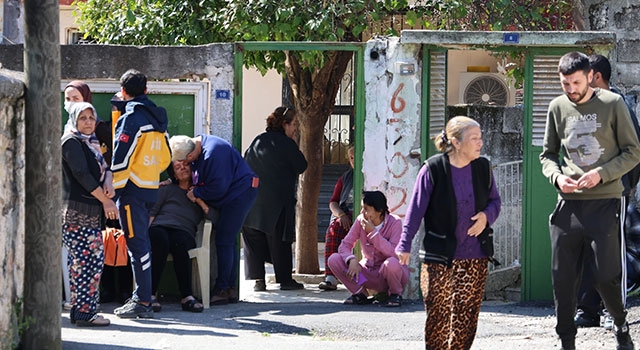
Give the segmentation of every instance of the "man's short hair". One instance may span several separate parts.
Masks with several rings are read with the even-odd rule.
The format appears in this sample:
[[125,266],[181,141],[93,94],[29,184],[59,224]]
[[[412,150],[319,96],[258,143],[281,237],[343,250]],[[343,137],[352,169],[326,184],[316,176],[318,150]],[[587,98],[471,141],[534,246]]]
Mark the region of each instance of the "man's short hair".
[[170,138],[169,142],[172,154],[172,161],[181,161],[185,160],[188,154],[192,152],[195,148],[195,142],[189,137],[185,135],[177,135]]
[[566,54],[561,57],[559,63],[558,68],[558,72],[564,75],[569,75],[574,73],[578,71],[583,71],[587,75],[591,69],[588,56],[580,52],[575,51]]
[[594,54],[589,56],[589,60],[591,69],[593,69],[594,73],[601,73],[603,79],[608,83],[609,83],[611,76],[611,65],[609,61],[605,56],[598,54]]
[[121,86],[129,96],[134,97],[145,94],[147,87],[147,80],[146,76],[142,73],[134,69],[130,69],[121,76],[120,81]]

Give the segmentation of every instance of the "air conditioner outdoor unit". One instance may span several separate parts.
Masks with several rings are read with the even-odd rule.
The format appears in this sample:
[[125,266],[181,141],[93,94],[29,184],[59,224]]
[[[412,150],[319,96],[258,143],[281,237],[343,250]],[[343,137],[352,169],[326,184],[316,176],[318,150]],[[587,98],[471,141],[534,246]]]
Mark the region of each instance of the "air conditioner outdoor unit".
[[478,72],[461,72],[460,79],[459,103],[464,104],[503,106],[514,106],[516,101],[516,94],[512,84],[508,83],[503,74],[498,73]]

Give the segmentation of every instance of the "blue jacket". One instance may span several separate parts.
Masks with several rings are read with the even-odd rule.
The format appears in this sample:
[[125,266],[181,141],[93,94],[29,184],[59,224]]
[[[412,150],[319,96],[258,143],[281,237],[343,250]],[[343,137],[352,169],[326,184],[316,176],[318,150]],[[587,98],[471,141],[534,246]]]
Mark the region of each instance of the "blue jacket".
[[252,182],[255,175],[237,150],[229,143],[223,139],[215,136],[202,134],[201,139],[202,152],[199,157],[193,164],[192,169],[195,173],[196,178],[195,181],[196,186],[193,191],[195,196],[202,199],[215,208],[219,208],[235,199],[247,190],[252,187]]
[[112,162],[113,182],[116,195],[120,196],[124,194],[137,196],[148,202],[156,202],[160,173],[169,166],[171,159],[171,154],[168,139],[167,129],[168,121],[165,109],[157,106],[145,95],[140,95],[129,101],[111,101],[123,114],[117,121],[115,130]]

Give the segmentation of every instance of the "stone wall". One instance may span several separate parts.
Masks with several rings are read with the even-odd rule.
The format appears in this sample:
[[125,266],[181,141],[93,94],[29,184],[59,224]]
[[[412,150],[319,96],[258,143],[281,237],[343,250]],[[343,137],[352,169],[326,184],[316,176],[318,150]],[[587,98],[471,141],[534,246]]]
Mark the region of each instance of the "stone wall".
[[[186,79],[202,80],[207,78],[210,82],[210,104],[209,108],[210,122],[210,133],[231,142],[233,135],[234,63],[234,44],[211,44],[199,46],[129,46],[105,45],[61,45],[61,79],[105,79],[118,80],[125,71],[131,68],[137,69],[146,74],[149,80]],[[0,45],[0,65],[4,68],[23,72],[23,45]],[[216,91],[225,91],[230,93],[221,95]]]
[[2,233],[0,237],[0,285],[2,289],[0,296],[0,342],[3,348],[11,348],[10,344],[17,339],[17,330],[14,315],[21,310],[14,310],[18,305],[19,298],[23,297],[23,289],[25,256],[24,241],[25,157],[25,132],[24,128],[25,110],[25,90],[24,79],[16,73],[0,69],[0,151],[0,165],[0,227]]
[[632,105],[637,115],[640,110],[638,103],[640,92],[640,5],[639,1],[593,0],[582,0],[585,30],[616,32],[617,51],[611,59],[614,72],[612,73],[611,82],[621,90],[626,96],[627,101]]
[[523,160],[523,119],[524,117],[522,105],[511,107],[489,106],[457,105],[455,106],[447,106],[447,120],[455,116],[460,115],[467,116],[479,122],[483,135],[483,144],[482,155],[490,160],[493,165],[509,162]]

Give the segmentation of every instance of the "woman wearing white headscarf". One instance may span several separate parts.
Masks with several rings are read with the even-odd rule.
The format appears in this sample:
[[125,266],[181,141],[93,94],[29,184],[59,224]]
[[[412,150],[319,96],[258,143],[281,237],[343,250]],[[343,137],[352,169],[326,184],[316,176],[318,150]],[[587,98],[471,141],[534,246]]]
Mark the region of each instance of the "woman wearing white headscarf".
[[99,143],[94,133],[96,124],[96,111],[90,103],[78,102],[69,109],[71,125],[62,136],[63,204],[62,212],[63,220],[62,231],[63,243],[68,250],[70,257],[69,272],[70,276],[72,308],[70,312],[70,322],[80,327],[108,326],[111,322],[96,313],[98,290],[104,259],[100,220],[103,209],[107,219],[117,219],[118,211],[115,204],[111,199],[114,194],[111,173],[102,155]]

